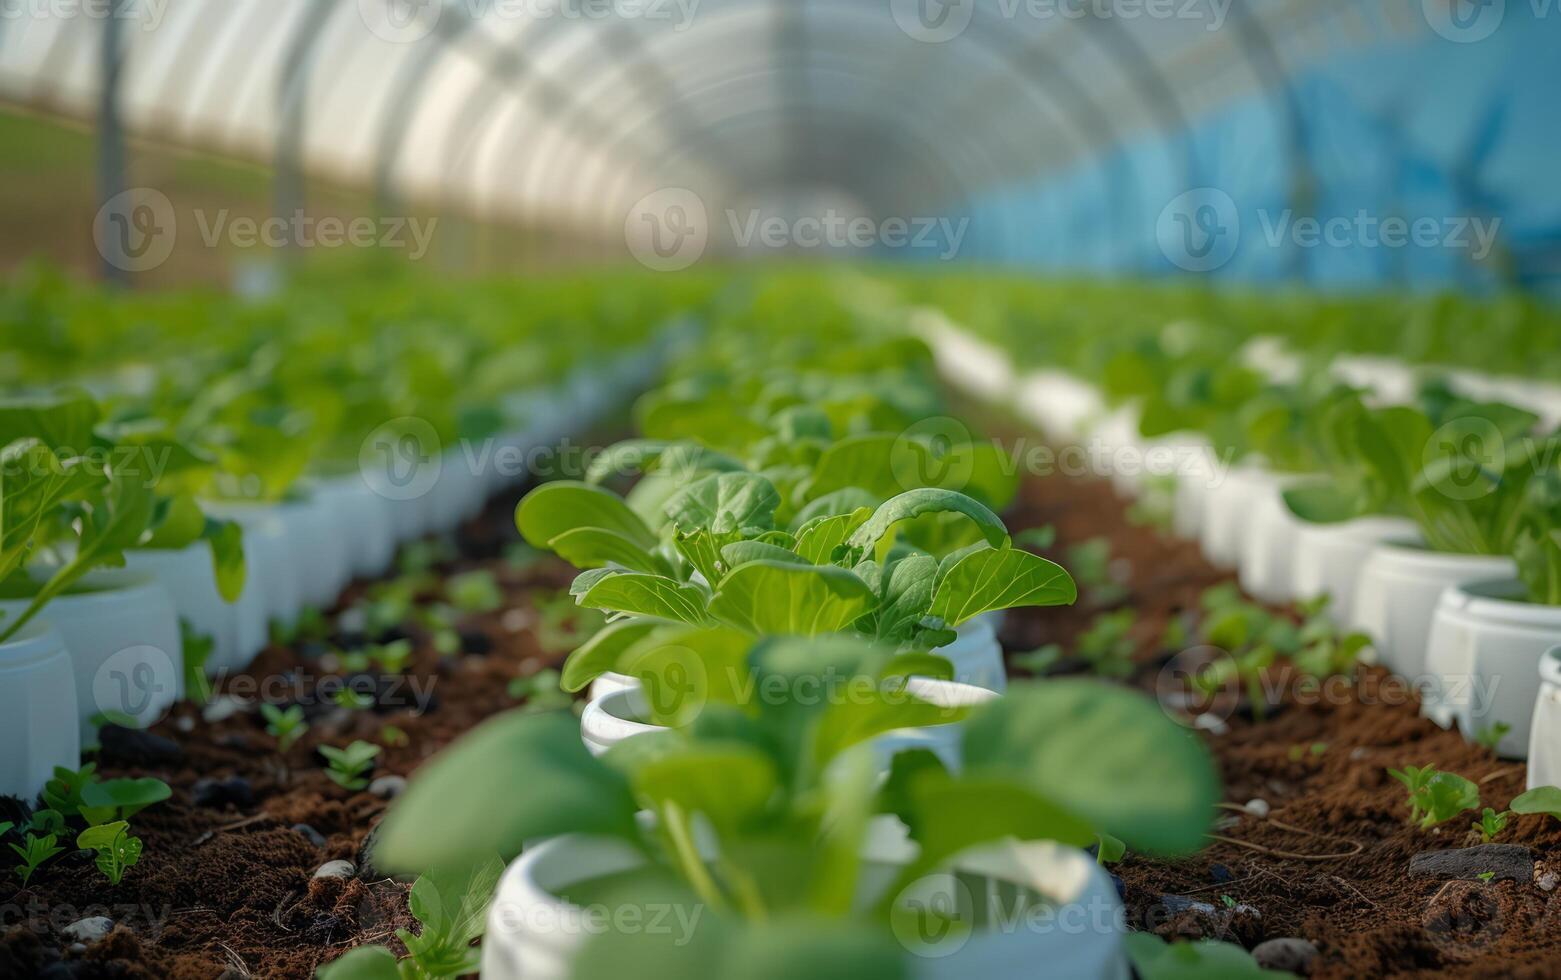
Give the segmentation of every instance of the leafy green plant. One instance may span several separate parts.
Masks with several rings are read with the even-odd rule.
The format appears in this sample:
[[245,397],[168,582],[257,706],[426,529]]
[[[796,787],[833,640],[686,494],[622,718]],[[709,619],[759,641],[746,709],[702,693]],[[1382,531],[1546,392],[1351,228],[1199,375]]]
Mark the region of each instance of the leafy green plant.
[[397,726],[388,724],[381,727],[379,741],[387,747],[404,747],[410,743],[410,739],[407,733]]
[[1503,722],[1496,722],[1483,728],[1474,735],[1473,742],[1495,753],[1501,742],[1511,730],[1511,726]]
[[302,706],[296,704],[283,708],[271,703],[261,703],[259,710],[264,720],[267,733],[277,740],[278,751],[285,753],[309,730]]
[[40,837],[28,832],[22,844],[9,844],[10,849],[20,858],[22,864],[15,869],[16,873],[21,879],[24,887],[30,883],[30,878],[43,863],[63,852],[64,848],[56,845],[56,835],[51,833]]
[[1208,939],[1194,941],[1180,940],[1169,942],[1150,933],[1130,932],[1125,937],[1128,954],[1137,975],[1144,980],[1203,980],[1208,977],[1223,980],[1279,980],[1292,974],[1260,968],[1247,951],[1236,944]]
[[1547,814],[1561,821],[1561,789],[1553,786],[1541,786],[1528,791],[1513,800],[1510,805],[1510,812],[1518,814]]
[[82,794],[86,787],[97,782],[96,763],[86,763],[78,770],[72,770],[62,767],[54,767],[52,778],[46,782],[41,795],[48,807],[66,817],[78,816],[85,804]]
[[525,709],[531,711],[547,711],[571,708],[574,699],[560,687],[561,677],[557,670],[545,669],[526,677],[518,677],[510,681],[507,691],[510,697],[526,701]]
[[1389,774],[1406,788],[1411,821],[1426,829],[1448,821],[1462,813],[1480,807],[1480,796],[1476,784],[1456,774],[1439,771],[1430,766],[1422,767],[1407,766],[1402,770],[1389,769]]
[[171,795],[171,788],[161,780],[148,777],[135,779],[125,778],[89,783],[82,789],[80,814],[89,825],[97,825],[117,821],[125,821],[152,805],[167,800]]
[[1534,478],[1527,487],[1522,514],[1522,522],[1513,546],[1513,554],[1530,601],[1561,607],[1561,468],[1552,465]]
[[1110,540],[1104,537],[1097,537],[1070,547],[1067,551],[1066,562],[1082,593],[1092,605],[1109,606],[1121,601],[1128,592],[1114,576]]
[[368,658],[386,672],[392,674],[405,673],[414,651],[412,642],[407,639],[400,639],[387,644],[370,644],[367,650]]
[[450,603],[464,613],[486,613],[496,611],[503,606],[504,596],[492,571],[482,569],[453,576],[446,582],[446,594]]
[[367,788],[369,782],[365,774],[371,771],[376,757],[380,755],[382,747],[358,739],[342,749],[322,744],[318,750],[328,761],[326,775],[339,786],[350,791],[358,791]]
[[1506,828],[1511,811],[1498,812],[1489,807],[1485,807],[1480,819],[1471,824],[1471,828],[1480,833],[1483,842],[1489,843]]
[[1097,616],[1086,631],[1077,639],[1078,655],[1088,662],[1095,673],[1105,677],[1124,679],[1131,676],[1135,668],[1133,658],[1135,647],[1131,632],[1137,621],[1137,614],[1129,608]]
[[139,862],[143,849],[142,841],[129,833],[129,824],[124,820],[91,826],[77,837],[76,846],[83,850],[92,850],[97,853],[96,866],[108,879],[111,885],[118,886],[127,870]]
[[348,685],[344,685],[332,692],[331,701],[339,707],[352,711],[364,711],[373,707],[375,703],[373,696]]

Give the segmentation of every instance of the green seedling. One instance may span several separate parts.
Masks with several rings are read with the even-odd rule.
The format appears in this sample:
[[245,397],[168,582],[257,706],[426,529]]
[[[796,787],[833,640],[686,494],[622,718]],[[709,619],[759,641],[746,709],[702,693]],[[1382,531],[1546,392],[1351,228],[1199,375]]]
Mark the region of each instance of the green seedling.
[[1483,883],[1489,883],[1495,878],[1495,872],[1491,871],[1486,871],[1477,874],[1476,877]]
[[560,687],[560,673],[552,669],[545,669],[528,677],[515,678],[509,683],[507,692],[510,697],[526,702],[525,709],[529,711],[548,711],[570,708],[574,699]]
[[1293,974],[1265,969],[1257,965],[1251,954],[1239,945],[1210,939],[1168,942],[1152,933],[1130,932],[1125,937],[1127,951],[1136,975],[1141,980],[1204,980],[1209,977],[1224,980],[1285,980]]
[[79,835],[76,842],[78,849],[97,851],[96,867],[108,878],[111,885],[116,886],[120,884],[126,871],[140,860],[143,848],[142,841],[129,833],[129,825],[125,820],[90,827]]
[[1124,842],[1117,838],[1108,834],[1098,834],[1097,838],[1096,855],[1097,863],[1103,866],[1116,863],[1126,855],[1126,846]]
[[1018,546],[1037,553],[1047,551],[1055,546],[1057,539],[1057,533],[1055,527],[1051,525],[1045,525],[1040,527],[1025,529],[1014,536],[1014,543]]
[[452,576],[446,583],[446,597],[453,606],[464,613],[475,614],[494,612],[503,607],[504,595],[493,572],[483,569]]
[[1077,647],[1079,655],[1090,664],[1094,673],[1105,677],[1124,679],[1131,676],[1135,668],[1133,657],[1135,647],[1130,633],[1137,620],[1136,613],[1129,608],[1097,616],[1087,631],[1078,638]]
[[21,845],[13,843],[8,846],[23,862],[15,870],[24,887],[28,885],[31,877],[43,863],[63,852],[64,848],[56,845],[57,839],[55,834],[47,834],[40,837],[27,832]]
[[1544,814],[1561,821],[1561,789],[1553,786],[1541,786],[1528,791],[1515,798],[1510,805],[1510,812],[1523,815]]
[[309,727],[305,720],[302,706],[295,704],[284,709],[274,704],[262,703],[259,709],[266,723],[266,732],[277,740],[278,751],[284,753],[289,749],[308,731]]
[[410,739],[406,732],[397,726],[388,724],[381,727],[379,739],[382,744],[388,747],[403,747],[409,744]]
[[80,813],[90,826],[94,826],[117,821],[126,821],[151,805],[167,800],[171,795],[171,789],[166,783],[154,778],[120,779],[89,783],[83,790]]
[[1042,676],[1048,673],[1063,659],[1064,651],[1060,644],[1051,643],[1029,652],[1014,655],[1010,658],[1012,663],[1033,676]]
[[47,781],[41,795],[48,807],[65,817],[79,816],[83,803],[82,792],[85,787],[97,781],[96,763],[87,763],[78,770],[70,770],[63,767],[55,767],[53,777]]
[[1097,537],[1069,548],[1067,552],[1066,564],[1078,585],[1080,592],[1087,597],[1092,604],[1099,606],[1113,605],[1126,597],[1127,591],[1117,580],[1112,571],[1113,564],[1109,538]]
[[1479,731],[1474,737],[1474,742],[1492,752],[1496,751],[1501,742],[1511,731],[1511,726],[1503,722],[1495,722]]
[[1407,791],[1411,822],[1417,822],[1421,829],[1428,829],[1452,819],[1462,813],[1480,806],[1479,790],[1476,784],[1456,774],[1438,771],[1433,767],[1409,767],[1402,770],[1388,770],[1390,775],[1404,785]]
[[1471,824],[1472,829],[1479,832],[1484,843],[1489,843],[1503,831],[1507,826],[1511,811],[1497,813],[1493,808],[1485,807],[1480,819]]
[[365,692],[361,692],[349,686],[342,686],[331,693],[331,701],[338,706],[353,711],[360,711],[367,710],[375,705],[374,698]]
[[399,674],[405,672],[414,651],[412,642],[407,639],[401,639],[385,645],[373,644],[368,647],[368,658],[389,674]]
[[210,679],[207,675],[206,666],[215,648],[215,641],[210,635],[197,631],[187,620],[180,618],[182,641],[185,696],[197,704],[204,704],[210,701],[213,691]]
[[328,761],[327,776],[344,789],[357,792],[364,789],[370,784],[365,776],[372,768],[374,760],[383,750],[377,745],[359,740],[343,748],[321,745],[318,750]]

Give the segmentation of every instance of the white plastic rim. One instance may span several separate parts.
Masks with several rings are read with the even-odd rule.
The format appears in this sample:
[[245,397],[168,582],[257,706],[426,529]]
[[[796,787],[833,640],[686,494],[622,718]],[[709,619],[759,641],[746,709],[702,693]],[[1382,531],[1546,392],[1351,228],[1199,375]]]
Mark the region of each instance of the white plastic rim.
[[343,531],[348,569],[351,575],[361,577],[377,576],[389,569],[394,561],[397,539],[393,502],[373,491],[358,472],[318,480],[312,486],[313,495],[330,510],[336,523]]
[[1173,508],[1172,527],[1175,534],[1181,538],[1197,540],[1201,538],[1206,507],[1206,500],[1211,488],[1211,481],[1194,476],[1183,476],[1177,479]]
[[179,616],[188,621],[194,630],[211,638],[214,645],[206,666],[207,674],[213,676],[225,670],[242,670],[268,644],[267,604],[261,577],[247,570],[245,586],[237,601],[229,603],[219,594],[210,548],[203,542],[178,550],[141,550],[126,552],[126,569],[152,574],[168,593]]
[[1539,661],[1540,688],[1534,704],[1528,751],[1528,790],[1544,786],[1561,786],[1561,647],[1553,647]]
[[[142,728],[157,723],[182,694],[182,645],[177,613],[167,591],[149,574],[113,569],[91,573],[82,580],[83,591],[60,596],[46,606],[43,613],[64,642],[73,668],[78,726],[82,745],[96,743],[96,732],[90,720],[101,713],[127,716]],[[8,616],[18,615],[26,608],[27,600],[0,600],[0,610]]]
[[[958,858],[953,870],[1022,885],[1042,895],[1055,914],[1033,918],[1053,925],[1013,929],[973,930],[962,944],[924,947],[925,937],[900,933],[908,975],[918,980],[967,980],[972,977],[1012,980],[1036,976],[1036,964],[1045,964],[1047,974],[1084,980],[1124,980],[1129,974],[1124,944],[1125,915],[1109,876],[1084,851],[1050,842],[1009,843],[969,851]],[[489,912],[482,952],[483,980],[564,980],[591,933],[591,922],[612,921],[609,909],[584,909],[558,897],[573,885],[642,867],[645,857],[622,840],[567,834],[530,848],[505,871]],[[916,852],[902,825],[892,817],[875,818],[863,847],[861,904],[877,902]],[[916,880],[903,899],[942,909],[957,887],[951,874],[942,871]]]
[[1057,441],[1076,441],[1084,437],[1091,422],[1106,413],[1106,406],[1098,390],[1080,379],[1061,371],[1040,371],[1024,376],[1016,385],[1015,408],[1024,419],[1037,426],[1050,438]]
[[1377,543],[1360,569],[1350,627],[1371,636],[1380,664],[1410,680],[1418,680],[1425,670],[1432,618],[1445,588],[1479,581],[1516,578],[1516,562],[1508,556],[1459,555],[1432,551],[1399,538]]
[[1248,537],[1260,500],[1278,484],[1278,477],[1261,467],[1251,464],[1244,464],[1229,470],[1223,479],[1213,481],[1205,495],[1200,539],[1205,558],[1220,568],[1235,569],[1239,563],[1243,543]]
[[1353,623],[1356,588],[1361,568],[1375,545],[1386,540],[1418,540],[1418,532],[1412,522],[1405,518],[1389,517],[1364,517],[1355,520],[1334,524],[1313,524],[1302,522],[1295,539],[1294,564],[1295,598],[1309,601],[1325,595],[1332,597],[1328,607],[1331,618],[1339,624]]
[[1511,726],[1496,751],[1505,758],[1523,758],[1527,753],[1534,708],[1532,682],[1548,650],[1561,644],[1561,607],[1527,602],[1522,584],[1516,580],[1472,583],[1448,588],[1441,595],[1432,624],[1427,656],[1423,704],[1424,713],[1445,725],[1449,719],[1470,739],[1500,722]]
[[1306,525],[1290,511],[1282,495],[1287,481],[1280,477],[1272,485],[1258,488],[1254,495],[1254,506],[1245,537],[1239,543],[1238,579],[1243,590],[1259,600],[1275,604],[1289,603],[1299,595],[1294,563],[1300,532]]
[[35,799],[57,766],[74,770],[80,767],[81,731],[77,723],[78,703],[73,665],[61,635],[46,622],[35,618],[10,639],[0,644],[0,746],[0,794],[28,801]]
[[922,307],[912,314],[912,328],[924,338],[933,350],[939,371],[955,387],[989,401],[1000,401],[1009,398],[1015,384],[1013,371],[1006,353],[972,336],[949,321],[940,310]]
[[[601,755],[617,744],[638,735],[665,731],[666,727],[642,721],[649,714],[642,690],[630,678],[630,684],[588,702],[581,717],[581,739],[593,755]],[[922,728],[891,731],[874,740],[875,752],[884,770],[895,752],[918,747],[932,749],[950,766],[958,766],[958,740],[960,724],[956,722]],[[996,692],[955,682],[916,677],[906,680],[906,691],[920,699],[945,708],[973,707],[1000,696]]]
[[272,603],[272,615],[290,623],[304,606],[325,608],[333,604],[350,578],[347,541],[348,529],[337,522],[335,509],[324,499],[314,496],[274,503],[225,502],[210,505],[211,513],[239,521],[246,531],[246,546],[250,539],[249,529],[255,528],[255,538],[280,537],[280,554],[271,549],[264,557],[267,562],[285,562],[283,568],[269,567],[264,571],[267,595],[277,594]]

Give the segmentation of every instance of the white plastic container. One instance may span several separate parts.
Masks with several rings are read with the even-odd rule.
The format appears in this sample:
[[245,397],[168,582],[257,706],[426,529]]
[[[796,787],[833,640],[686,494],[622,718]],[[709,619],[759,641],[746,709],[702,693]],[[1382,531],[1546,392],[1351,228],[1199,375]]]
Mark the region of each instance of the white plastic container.
[[321,479],[312,485],[313,495],[330,510],[336,525],[342,529],[349,573],[358,577],[380,576],[390,568],[394,560],[397,543],[397,534],[393,512],[393,502],[375,493],[356,471],[347,474]]
[[214,502],[202,504],[203,509],[213,516],[237,522],[243,531],[248,581],[257,585],[264,604],[266,621],[294,622],[304,605],[302,594],[303,583],[294,563],[288,528],[275,509],[264,505]]
[[1098,389],[1079,379],[1062,371],[1039,371],[1025,376],[1016,384],[1015,407],[1021,417],[1040,428],[1047,437],[1057,442],[1075,442],[1084,437],[1093,422],[1103,416],[1107,409]]
[[34,619],[9,640],[0,644],[0,746],[0,795],[34,800],[57,766],[74,770],[80,767],[81,731],[75,720],[78,714],[75,676],[72,663],[61,636],[43,620]]
[[1299,535],[1306,525],[1290,511],[1283,498],[1283,490],[1288,480],[1277,476],[1272,484],[1258,488],[1253,499],[1253,509],[1244,537],[1239,543],[1238,578],[1243,590],[1259,600],[1275,604],[1289,603],[1299,595],[1295,564]]
[[[113,569],[90,573],[79,583],[80,589],[53,599],[42,611],[65,644],[73,666],[78,726],[82,745],[96,743],[96,731],[90,719],[104,713],[128,716],[141,728],[155,724],[182,695],[182,643],[176,610],[166,590],[149,574]],[[24,599],[0,600],[0,608],[8,617],[22,614],[28,603]]]
[[1381,665],[1410,680],[1418,679],[1425,670],[1431,622],[1444,589],[1476,581],[1515,578],[1517,571],[1514,559],[1504,556],[1483,556],[1440,553],[1396,538],[1373,546],[1361,568],[1356,590],[1351,628],[1371,635]]
[[[661,726],[642,721],[648,714],[642,691],[636,685],[620,688],[588,703],[581,717],[582,740],[593,754],[600,755],[615,745],[633,736],[667,730]],[[925,747],[935,752],[950,766],[958,765],[958,723],[885,733],[874,742],[882,764],[886,767],[888,759],[897,751],[912,747]],[[942,707],[952,708],[971,707],[997,697],[995,692],[953,682],[918,677],[907,679],[906,690],[917,698]]]
[[[437,533],[450,531],[478,513],[486,501],[488,484],[480,471],[484,461],[479,457],[484,448],[477,444],[461,444],[444,453],[437,478],[426,494],[419,498],[426,512],[424,523],[426,530]],[[486,465],[493,464],[490,458]]]
[[[1124,945],[1125,915],[1110,878],[1084,851],[1048,842],[1008,842],[965,852],[953,864],[961,878],[942,872],[921,877],[900,899],[914,907],[948,910],[970,875],[1021,885],[1043,896],[1047,912],[1019,913],[1020,928],[971,930],[967,938],[932,945],[912,927],[896,933],[904,947],[907,975],[917,980],[1018,980],[1043,974],[1077,980],[1124,980],[1129,974]],[[482,953],[483,980],[563,980],[570,975],[573,960],[590,936],[589,922],[612,921],[608,909],[576,907],[558,895],[581,883],[642,868],[646,858],[623,840],[568,834],[533,847],[507,868],[490,909]],[[859,906],[870,907],[892,886],[900,868],[914,859],[917,848],[894,817],[875,818],[864,847]]]
[[1294,544],[1294,560],[1295,598],[1309,600],[1325,595],[1330,595],[1329,613],[1335,622],[1345,624],[1353,623],[1356,591],[1361,568],[1376,545],[1390,539],[1405,541],[1417,540],[1418,533],[1413,523],[1406,518],[1388,517],[1365,517],[1335,524],[1313,524],[1301,521]]
[[179,550],[139,550],[126,553],[126,569],[149,573],[166,589],[180,617],[188,621],[195,630],[210,636],[215,645],[205,667],[208,675],[214,676],[221,671],[243,669],[268,644],[267,605],[259,575],[247,570],[245,586],[237,601],[229,603],[219,594],[209,546],[204,541]]
[[1528,751],[1528,790],[1544,786],[1561,786],[1561,647],[1553,647],[1542,657],[1539,666],[1540,686],[1533,710]]
[[1205,557],[1215,566],[1228,569],[1236,568],[1240,560],[1243,543],[1248,537],[1261,500],[1279,485],[1279,477],[1256,464],[1243,464],[1230,469],[1222,480],[1216,480],[1204,496],[1204,509],[1200,540]]
[[262,573],[273,617],[290,623],[304,606],[327,607],[333,604],[350,578],[347,543],[348,529],[338,522],[335,509],[323,498],[311,496],[274,503],[223,502],[207,505],[208,513],[238,521],[246,530],[246,545],[253,538],[280,540],[280,548],[273,548],[268,540],[261,543],[264,567]]
[[1547,651],[1561,643],[1561,607],[1527,602],[1522,584],[1516,581],[1489,581],[1450,587],[1442,593],[1431,627],[1426,666],[1427,682],[1423,695],[1423,713],[1444,725],[1455,721],[1464,734],[1471,738],[1499,722],[1511,726],[1496,751],[1506,758],[1523,758],[1528,749],[1534,707],[1533,679]]

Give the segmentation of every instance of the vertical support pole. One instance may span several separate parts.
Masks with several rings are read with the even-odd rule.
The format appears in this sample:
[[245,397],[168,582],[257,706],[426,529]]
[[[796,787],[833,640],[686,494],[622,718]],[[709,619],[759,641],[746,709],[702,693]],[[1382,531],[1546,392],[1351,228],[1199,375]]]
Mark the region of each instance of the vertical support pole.
[[298,229],[293,217],[302,212],[306,205],[302,155],[302,147],[307,118],[307,97],[316,46],[336,5],[333,0],[314,0],[299,20],[280,70],[278,90],[279,108],[274,180],[274,213],[290,230],[288,240],[291,251],[296,251]]
[[[117,4],[103,20],[100,48],[100,78],[97,135],[97,191],[100,210],[125,190],[125,142],[120,101],[120,85],[124,60],[123,39],[124,4]],[[123,285],[128,283],[127,256],[115,253],[123,250],[123,242],[118,236],[102,235],[99,241],[102,275],[105,280]]]

